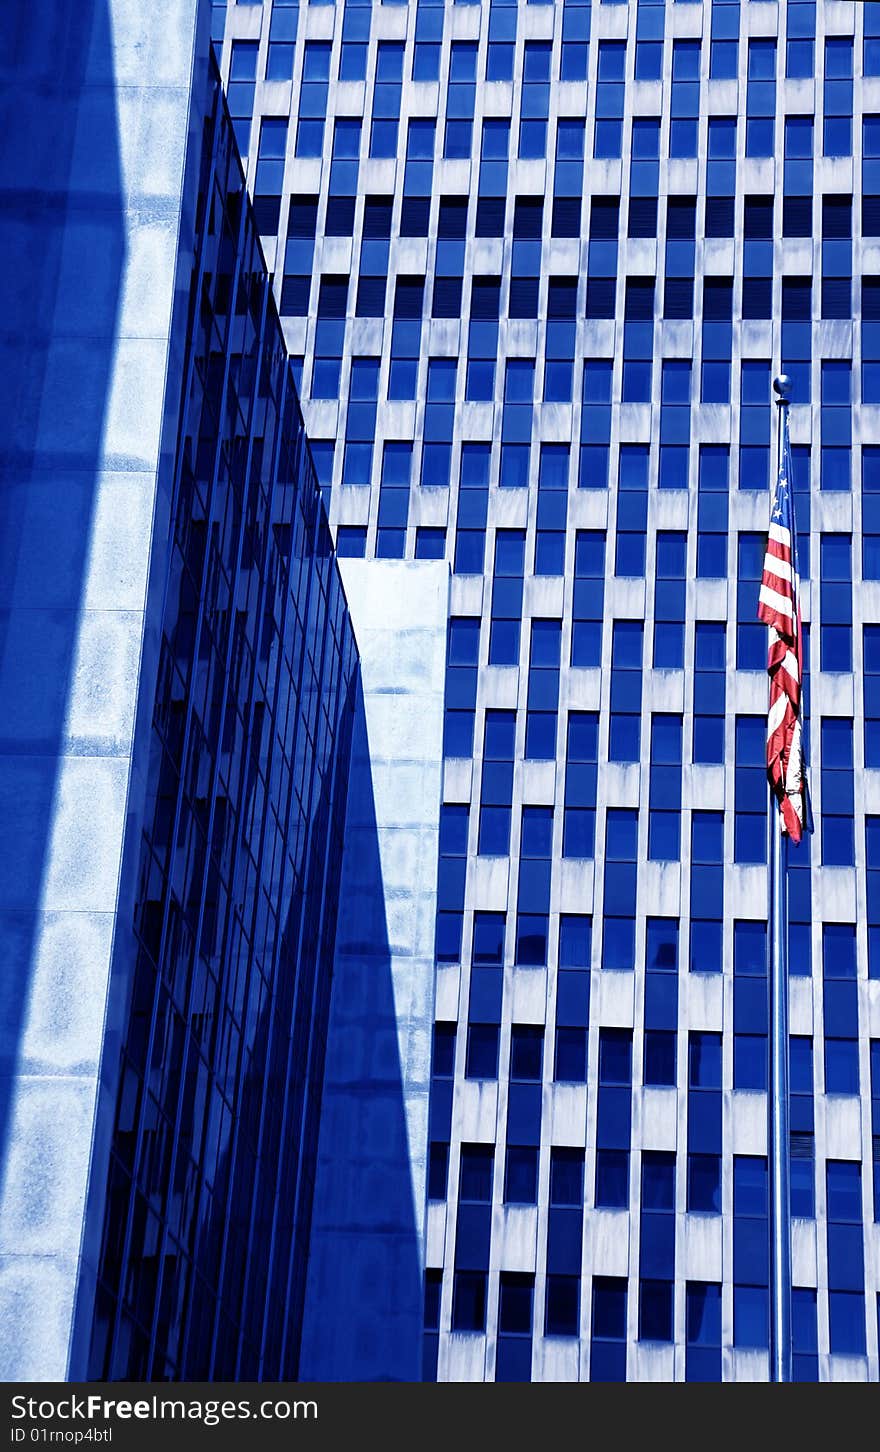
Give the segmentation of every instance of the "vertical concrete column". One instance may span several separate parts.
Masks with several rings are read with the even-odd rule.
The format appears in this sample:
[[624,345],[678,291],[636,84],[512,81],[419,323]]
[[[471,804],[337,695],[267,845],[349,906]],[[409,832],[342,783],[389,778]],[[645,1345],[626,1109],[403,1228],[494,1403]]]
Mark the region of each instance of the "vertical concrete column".
[[179,405],[184,314],[177,304],[189,273],[185,237],[194,200],[185,195],[193,128],[193,81],[207,61],[207,0],[45,0],[12,16],[4,120],[0,130],[0,242],[6,278],[0,286],[0,382],[13,424],[0,445],[0,1070],[0,1378],[55,1379],[68,1375],[114,943],[117,934],[124,838],[139,828],[134,752],[141,694],[151,694],[156,661],[149,615],[164,579],[163,533]]

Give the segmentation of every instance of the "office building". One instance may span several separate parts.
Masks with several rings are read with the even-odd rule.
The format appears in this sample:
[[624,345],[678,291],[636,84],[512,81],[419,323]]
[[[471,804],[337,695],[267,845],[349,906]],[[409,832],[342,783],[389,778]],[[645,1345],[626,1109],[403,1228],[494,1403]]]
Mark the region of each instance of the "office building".
[[[389,563],[382,573],[340,575],[209,36],[209,7],[191,0],[133,7],[120,0],[60,1],[21,12],[10,27],[8,117],[0,147],[3,277],[2,382],[10,417],[2,448],[2,748],[0,752],[0,938],[3,956],[0,1169],[0,1374],[5,1380],[285,1380],[300,1374],[308,1276],[321,1277],[326,1313],[353,1338],[406,1342],[417,1376],[424,1260],[411,1185],[424,1203],[448,571],[442,564]],[[346,1320],[343,1305],[352,1277],[370,1254],[411,1269],[390,1318],[364,1295]],[[373,1179],[385,1185],[381,1216],[358,1212],[364,1247],[346,1245],[347,1283],[332,1276],[368,1157]]]
[[880,181],[880,6],[836,0],[595,0],[591,3],[237,3],[213,7],[213,33],[288,348],[300,373],[304,416],[338,551],[378,570],[385,560],[445,559],[452,570],[447,660],[425,1277],[425,1377],[443,1380],[757,1380],[768,1376],[767,1145],[766,631],[755,619],[775,438],[770,380],[782,367],[791,377],[796,504],[808,645],[807,714],[815,835],[792,855],[789,875],[794,1368],[798,1380],[877,1380],[880,1255],[876,1147],[880,1077],[880,714],[873,682],[880,670]]

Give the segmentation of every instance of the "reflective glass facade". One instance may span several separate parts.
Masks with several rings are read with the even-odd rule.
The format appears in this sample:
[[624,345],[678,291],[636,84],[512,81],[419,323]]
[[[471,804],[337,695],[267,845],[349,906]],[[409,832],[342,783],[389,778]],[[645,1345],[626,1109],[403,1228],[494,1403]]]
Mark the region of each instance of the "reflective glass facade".
[[807,717],[816,834],[791,858],[790,893],[795,1372],[799,1379],[878,1379],[877,1054],[880,967],[878,678],[880,394],[880,6],[827,0],[632,0],[628,3],[236,3],[214,6],[214,34],[288,346],[301,373],[304,414],[340,554],[448,558],[452,569],[436,950],[437,978],[425,1299],[425,1376],[443,1379],[759,1379],[767,1375],[765,632],[754,617],[774,439],[770,383],[781,367],[793,377],[792,436],[808,652]]
[[112,1137],[108,1176],[91,1186],[91,1215],[101,1214],[96,1296],[81,1314],[79,1334],[88,1341],[87,1376],[97,1379],[288,1379],[297,1376],[358,663],[355,645],[289,365],[216,67],[210,88],[195,194],[195,241],[182,374],[172,374],[168,387],[182,392],[168,542],[153,541],[164,571],[157,685],[139,747],[148,798],[140,841],[131,845],[139,860],[132,954],[119,947],[114,972],[125,985],[118,1026],[106,1036],[102,1077],[113,1089],[102,1133]]

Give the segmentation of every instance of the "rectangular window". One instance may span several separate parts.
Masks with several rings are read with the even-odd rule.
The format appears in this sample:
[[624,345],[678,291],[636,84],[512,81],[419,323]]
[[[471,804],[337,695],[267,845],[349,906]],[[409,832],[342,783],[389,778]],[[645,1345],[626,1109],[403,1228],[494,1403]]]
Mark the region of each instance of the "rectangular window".
[[735,724],[735,769],[734,802],[735,818],[734,861],[759,864],[766,862],[766,850],[768,795],[766,759],[766,716],[737,716]]

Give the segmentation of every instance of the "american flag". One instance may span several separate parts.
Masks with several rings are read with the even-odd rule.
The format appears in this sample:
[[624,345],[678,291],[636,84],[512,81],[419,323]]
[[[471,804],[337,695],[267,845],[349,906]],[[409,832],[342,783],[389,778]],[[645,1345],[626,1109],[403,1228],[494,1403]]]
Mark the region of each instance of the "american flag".
[[795,844],[801,840],[808,814],[806,795],[806,773],[802,738],[801,697],[803,666],[801,619],[792,492],[792,464],[787,407],[783,411],[782,457],[771,509],[770,523],[759,597],[758,618],[770,627],[768,662],[769,696],[767,743],[767,767],[769,783],[779,805],[782,829]]

